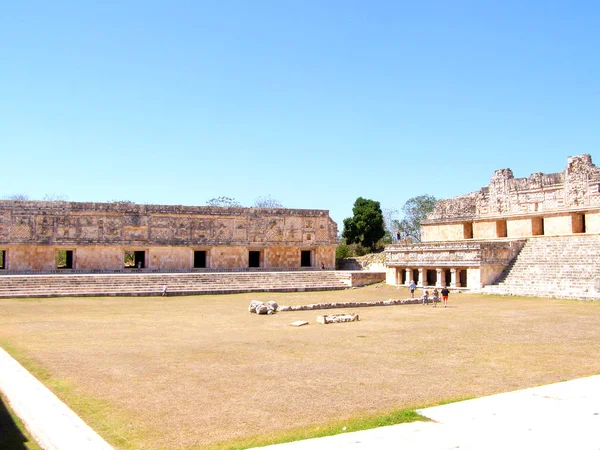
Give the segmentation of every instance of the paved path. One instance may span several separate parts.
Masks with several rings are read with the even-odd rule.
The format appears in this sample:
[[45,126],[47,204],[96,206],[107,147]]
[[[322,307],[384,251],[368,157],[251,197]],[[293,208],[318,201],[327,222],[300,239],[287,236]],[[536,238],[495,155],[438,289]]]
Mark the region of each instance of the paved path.
[[440,450],[458,449],[463,450],[537,449],[551,450],[600,450],[600,375],[591,377],[496,395],[419,410],[420,414],[433,420],[433,422],[419,422],[397,425],[327,437],[265,447],[261,449],[288,450],[348,449],[353,450],[380,449]]

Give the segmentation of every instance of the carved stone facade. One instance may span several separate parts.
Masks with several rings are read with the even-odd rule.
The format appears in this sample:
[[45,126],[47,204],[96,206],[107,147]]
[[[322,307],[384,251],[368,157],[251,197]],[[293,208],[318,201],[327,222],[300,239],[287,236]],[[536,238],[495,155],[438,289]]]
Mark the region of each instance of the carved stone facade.
[[527,178],[515,178],[510,168],[495,171],[488,186],[482,188],[477,192],[438,202],[434,210],[422,224],[422,238],[424,242],[433,241],[446,241],[468,239],[486,239],[537,236],[538,235],[561,235],[587,232],[600,233],[600,169],[593,164],[590,154],[568,157],[567,167],[563,172],[551,174],[533,173]]
[[408,285],[413,279],[417,285],[429,285],[478,288],[495,282],[525,243],[528,237],[594,234],[600,233],[600,169],[593,164],[590,154],[568,157],[567,167],[563,172],[551,174],[533,173],[527,178],[514,178],[513,173],[510,169],[495,170],[489,185],[469,194],[437,202],[433,211],[422,224],[421,232],[422,244],[404,246],[396,245],[386,248],[386,268],[388,284]]
[[125,252],[137,253],[136,259],[141,269],[165,271],[171,270],[268,268],[288,269],[316,267],[322,262],[328,267],[334,267],[337,241],[337,226],[325,210],[268,209],[149,205],[106,203],[0,201],[0,269],[6,272],[35,271],[52,271],[57,269],[57,251],[69,251],[68,270],[83,271],[124,271]]

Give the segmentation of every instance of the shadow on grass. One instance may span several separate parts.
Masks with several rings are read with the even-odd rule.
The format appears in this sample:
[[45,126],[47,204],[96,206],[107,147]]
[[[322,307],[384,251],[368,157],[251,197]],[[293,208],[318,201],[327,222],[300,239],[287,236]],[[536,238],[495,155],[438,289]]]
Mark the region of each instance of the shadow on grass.
[[13,417],[6,404],[6,400],[0,395],[0,448],[7,450],[27,450],[39,447],[24,434],[17,423],[17,419]]

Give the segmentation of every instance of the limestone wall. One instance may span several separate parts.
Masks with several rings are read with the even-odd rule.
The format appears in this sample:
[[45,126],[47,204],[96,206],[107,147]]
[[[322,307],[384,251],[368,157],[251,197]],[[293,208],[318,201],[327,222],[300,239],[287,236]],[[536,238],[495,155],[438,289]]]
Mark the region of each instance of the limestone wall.
[[444,241],[460,240],[464,239],[464,223],[454,223],[452,224],[423,224],[421,231],[421,238],[423,242]]
[[301,268],[301,250],[311,251],[311,267],[317,267],[322,262],[328,267],[335,267],[335,248],[337,244],[337,226],[325,210],[234,208],[102,203],[0,201],[0,250],[6,251],[9,271],[50,271],[56,269],[56,253],[58,249],[73,251],[73,270],[123,270],[125,251],[145,251],[145,269],[156,270],[192,270],[194,263],[194,250],[206,251],[208,269],[238,269],[249,268],[249,251],[260,251],[260,268]]
[[[128,270],[124,265],[124,251],[145,251],[145,269],[155,271],[185,271],[194,269],[194,248],[188,247],[161,246],[147,247],[93,246],[71,247],[36,246],[5,246],[8,264],[6,270],[13,272],[26,271],[35,271],[50,272],[56,270],[57,249],[71,249],[73,253],[73,270],[82,271],[115,271]],[[249,251],[254,249],[242,246],[218,246],[206,250],[206,268],[213,270],[231,270],[249,268]],[[255,249],[260,252],[260,268],[288,268],[301,269],[301,248],[291,247],[267,247]],[[306,249],[312,252],[312,268],[319,268],[322,261],[328,268],[335,268],[335,246]]]
[[[444,241],[469,238],[461,236],[460,225],[470,221],[473,225],[473,239],[491,239],[499,237],[521,237],[544,234],[570,234],[574,232],[581,232],[573,222],[569,215],[575,213],[586,216],[585,232],[599,232],[595,217],[600,211],[600,169],[593,164],[589,153],[568,158],[567,166],[563,172],[551,174],[535,173],[527,178],[514,178],[511,169],[503,169],[495,171],[489,185],[476,192],[437,202],[434,210],[423,223],[422,238],[424,242],[437,240]],[[493,220],[506,220],[507,230],[494,230]],[[501,226],[504,222],[495,222]],[[546,219],[542,225],[542,218]]]
[[585,215],[585,223],[587,232],[592,233],[600,233],[600,212],[596,213],[589,213]]

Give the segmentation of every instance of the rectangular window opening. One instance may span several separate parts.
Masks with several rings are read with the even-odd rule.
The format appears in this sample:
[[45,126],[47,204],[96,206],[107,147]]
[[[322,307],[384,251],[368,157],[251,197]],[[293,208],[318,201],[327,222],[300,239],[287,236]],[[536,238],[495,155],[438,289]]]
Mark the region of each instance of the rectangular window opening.
[[57,250],[56,255],[56,269],[73,269],[73,250]]
[[0,250],[0,270],[4,270],[7,268],[6,257],[6,250]]
[[205,251],[194,251],[194,268],[206,268],[207,266],[207,252]]
[[302,250],[301,253],[301,267],[311,267],[312,265],[312,252],[309,250]]

